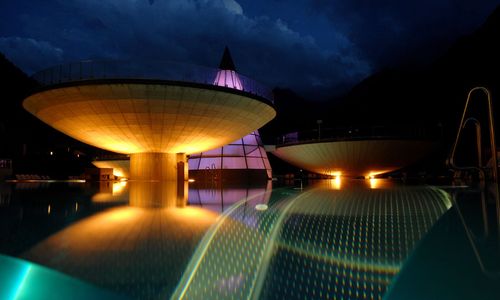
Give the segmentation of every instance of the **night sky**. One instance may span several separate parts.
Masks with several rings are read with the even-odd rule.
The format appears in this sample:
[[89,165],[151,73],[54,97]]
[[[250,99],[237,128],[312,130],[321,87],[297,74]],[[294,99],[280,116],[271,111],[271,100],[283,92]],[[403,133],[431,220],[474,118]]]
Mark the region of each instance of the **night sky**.
[[341,94],[361,80],[381,69],[425,64],[442,54],[459,36],[470,33],[480,26],[498,4],[498,0],[383,0],[379,1],[359,0],[301,0],[295,1],[273,0],[93,0],[34,0],[30,1],[0,1],[0,52],[28,74],[57,64],[90,59],[172,60],[217,67],[225,45],[229,46],[239,72],[273,87],[291,88],[308,99],[319,100]]

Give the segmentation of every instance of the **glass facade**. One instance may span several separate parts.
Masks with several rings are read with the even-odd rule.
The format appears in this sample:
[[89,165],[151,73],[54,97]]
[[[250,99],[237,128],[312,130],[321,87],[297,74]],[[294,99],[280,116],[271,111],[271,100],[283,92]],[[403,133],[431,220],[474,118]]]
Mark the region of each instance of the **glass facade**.
[[231,170],[262,170],[266,172],[268,178],[272,178],[272,171],[266,152],[264,148],[258,131],[255,131],[241,139],[219,148],[197,154],[190,155],[189,162],[189,171],[202,170],[219,170],[224,169]]

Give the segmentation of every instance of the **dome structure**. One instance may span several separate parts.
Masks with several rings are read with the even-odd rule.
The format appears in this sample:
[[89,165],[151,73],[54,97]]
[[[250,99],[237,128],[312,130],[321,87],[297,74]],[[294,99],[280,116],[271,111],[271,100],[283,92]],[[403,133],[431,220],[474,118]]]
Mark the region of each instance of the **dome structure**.
[[[265,150],[262,143],[259,132],[257,130],[242,138],[234,141],[222,147],[207,151],[190,155],[189,160],[189,165],[190,177],[198,181],[205,181],[220,180],[225,182],[232,181],[259,180],[267,180],[272,178],[272,170]],[[228,48],[226,47],[219,66],[219,70],[214,81],[214,85],[223,86],[240,90],[243,88],[239,76],[236,72],[236,68]]]

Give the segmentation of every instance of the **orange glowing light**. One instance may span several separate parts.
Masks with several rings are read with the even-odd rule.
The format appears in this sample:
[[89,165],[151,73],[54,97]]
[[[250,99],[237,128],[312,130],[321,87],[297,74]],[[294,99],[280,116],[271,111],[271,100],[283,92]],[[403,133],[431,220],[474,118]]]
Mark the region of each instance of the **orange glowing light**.
[[112,195],[120,195],[124,190],[127,184],[127,182],[125,181],[121,181],[119,182],[113,182],[112,191]]
[[338,177],[337,175],[333,182],[333,188],[336,190],[340,190],[341,188],[341,179],[340,174]]
[[23,105],[27,110],[46,123],[72,137],[85,143],[114,152],[129,154],[146,153],[183,153],[187,154],[203,152],[232,142],[269,122],[276,114],[274,108],[265,102],[256,100],[243,94],[219,90],[194,88],[190,86],[167,84],[117,83],[96,83],[96,84],[61,87],[32,94],[24,100]]
[[204,215],[205,211],[201,209],[192,207],[184,207],[176,210],[176,214],[186,217],[190,217],[197,218]]
[[175,217],[178,217],[183,220],[192,220],[196,222],[201,224],[206,223],[212,223],[217,219],[217,214],[211,211],[204,209],[196,207],[191,207],[187,206],[180,208],[170,208],[165,211],[171,211]]
[[336,178],[339,178],[342,174],[342,172],[338,171],[334,172],[333,172],[330,174]]
[[370,185],[370,189],[377,189],[379,187],[380,179],[370,177],[369,181]]
[[124,175],[122,171],[122,170],[117,169],[113,169],[113,175],[120,178],[123,177],[124,177]]
[[116,222],[129,221],[133,219],[138,215],[138,211],[134,209],[129,207],[124,207],[126,208],[119,208],[109,212],[102,217],[106,217],[101,221],[108,222]]

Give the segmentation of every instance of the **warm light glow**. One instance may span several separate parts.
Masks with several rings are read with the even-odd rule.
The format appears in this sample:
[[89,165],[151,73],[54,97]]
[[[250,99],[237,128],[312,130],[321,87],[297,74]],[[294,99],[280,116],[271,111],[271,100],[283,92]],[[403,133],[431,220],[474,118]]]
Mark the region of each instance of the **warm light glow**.
[[113,182],[112,191],[112,195],[121,195],[119,194],[123,193],[124,189],[127,185],[127,182],[125,181],[120,181],[118,182]]
[[184,208],[179,208],[176,210],[176,214],[181,215],[185,217],[189,217],[196,218],[203,216],[206,212],[205,210],[199,208],[193,207],[182,207]]
[[133,219],[138,216],[138,210],[129,207],[125,207],[123,208],[119,208],[109,212],[102,216],[103,217],[102,221],[107,222],[114,222],[129,221]]
[[78,204],[78,202],[76,202],[75,205],[75,211],[77,212],[79,207]]
[[51,213],[51,205],[48,205],[48,207],[47,212],[49,216]]
[[164,213],[171,214],[171,218],[174,220],[178,219],[184,222],[193,222],[193,224],[203,225],[204,224],[212,224],[216,219],[218,215],[213,212],[203,208],[186,206],[181,208],[168,208],[164,209]]
[[437,144],[431,141],[415,140],[369,140],[307,142],[303,143],[283,145],[278,145],[273,153],[280,158],[297,167],[305,169],[315,173],[331,175],[337,170],[342,171],[342,176],[356,178],[361,176],[365,177],[371,172],[375,175],[387,173],[401,168],[419,160],[430,153]]
[[341,188],[341,176],[339,175],[338,177],[337,175],[333,181],[333,188],[336,190],[340,190]]
[[[275,110],[271,105],[244,95],[220,89],[203,89],[186,86],[174,86],[167,84],[120,84],[98,84],[82,85],[52,89],[33,94],[24,100],[23,106],[40,119],[60,131],[82,142],[104,149],[119,153],[129,154],[144,153],[183,153],[188,154],[204,152],[227,144],[259,128],[275,117]],[[242,88],[240,79],[230,72],[226,74],[216,81],[225,81],[224,86],[230,86],[228,76],[232,76],[233,88]]]
[[53,151],[50,151],[50,155],[52,156],[53,155]]
[[389,170],[378,170],[374,171],[371,171],[363,177],[365,177],[365,179],[372,179],[376,178],[377,175],[383,174],[391,171]]
[[195,182],[195,179],[188,179],[188,182]]
[[369,181],[371,190],[372,189],[377,189],[379,187],[380,179],[374,178],[370,178]]
[[129,160],[125,159],[121,159],[116,160],[105,160],[93,161],[92,164],[98,168],[109,168],[113,169],[113,175],[119,178],[119,180],[125,180],[129,177],[130,177],[129,171],[130,167],[130,163]]

